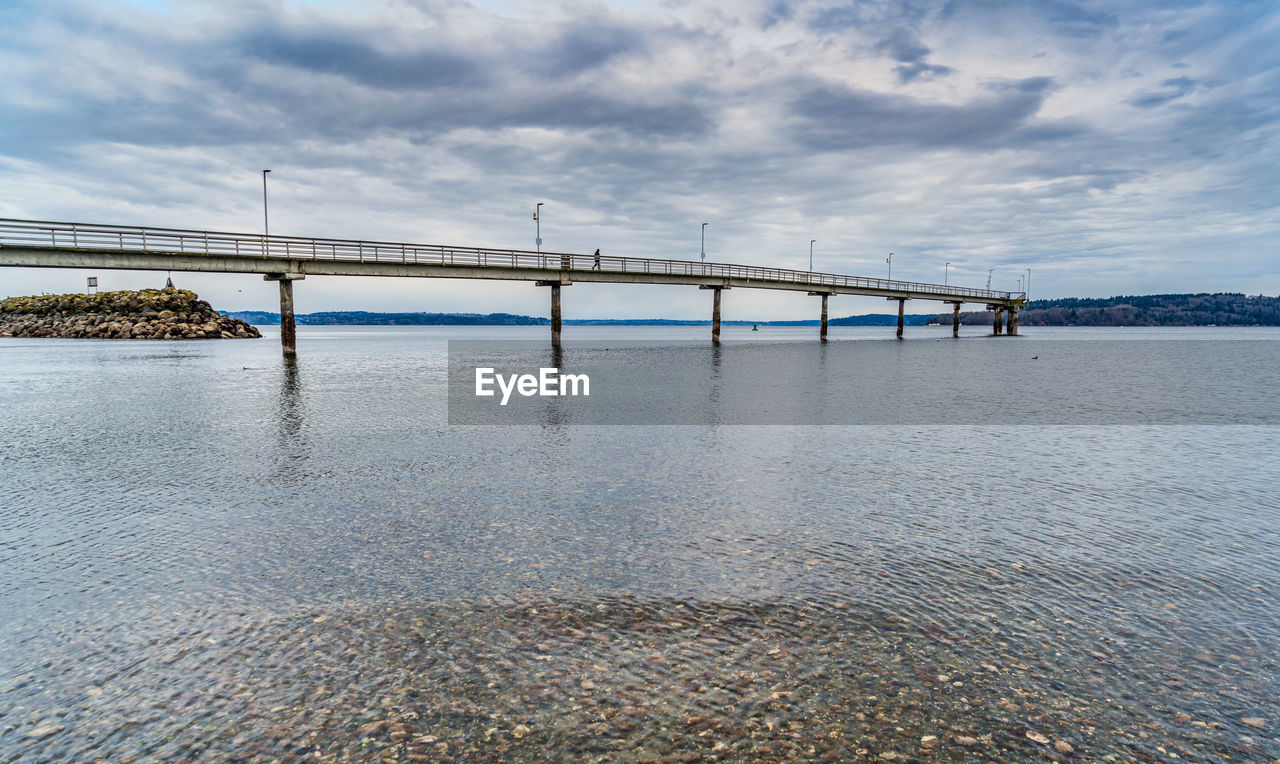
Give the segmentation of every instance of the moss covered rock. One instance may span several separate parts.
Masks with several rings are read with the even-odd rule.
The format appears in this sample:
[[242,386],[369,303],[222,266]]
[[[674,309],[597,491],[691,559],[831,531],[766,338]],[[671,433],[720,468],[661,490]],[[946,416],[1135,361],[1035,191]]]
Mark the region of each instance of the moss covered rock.
[[126,339],[188,339],[253,338],[262,336],[258,329],[241,320],[222,315],[191,291],[167,288],[82,294],[47,295],[7,298],[0,302],[0,336],[19,337],[52,337]]

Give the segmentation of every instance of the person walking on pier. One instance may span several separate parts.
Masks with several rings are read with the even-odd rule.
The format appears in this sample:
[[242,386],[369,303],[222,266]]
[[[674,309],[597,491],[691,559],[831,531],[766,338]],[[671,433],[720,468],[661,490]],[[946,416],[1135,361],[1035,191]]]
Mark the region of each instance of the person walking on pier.
[[593,270],[601,270],[601,253],[599,248],[595,249],[594,257]]

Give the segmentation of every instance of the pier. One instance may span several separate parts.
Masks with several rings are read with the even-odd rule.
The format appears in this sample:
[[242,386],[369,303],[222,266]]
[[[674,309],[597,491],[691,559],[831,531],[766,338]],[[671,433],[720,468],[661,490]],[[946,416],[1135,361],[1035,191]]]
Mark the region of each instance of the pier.
[[1026,304],[1025,293],[1000,291],[759,266],[682,260],[405,243],[9,219],[0,219],[0,267],[19,267],[144,270],[258,274],[279,284],[282,349],[285,355],[296,355],[293,284],[310,276],[369,276],[527,281],[550,289],[552,345],[561,346],[561,290],[572,284],[611,283],[685,285],[712,291],[712,342],[719,344],[722,291],[735,288],[798,291],[821,298],[820,341],[827,339],[828,298],[835,295],[875,296],[898,302],[897,338],[902,338],[905,301],[928,300],[954,305],[953,336],[958,336],[960,304],[975,303],[994,311],[993,334],[1017,335],[1019,309]]

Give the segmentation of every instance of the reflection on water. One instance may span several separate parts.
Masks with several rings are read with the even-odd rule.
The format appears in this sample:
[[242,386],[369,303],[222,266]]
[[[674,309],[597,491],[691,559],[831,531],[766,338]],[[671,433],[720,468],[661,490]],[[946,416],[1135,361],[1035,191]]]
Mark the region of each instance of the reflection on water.
[[275,418],[278,423],[278,436],[277,440],[280,478],[287,480],[292,473],[292,466],[308,457],[309,448],[304,429],[306,418],[306,412],[298,360],[292,355],[280,359],[280,382],[278,411]]
[[[26,340],[0,343],[0,473],[0,760],[506,759],[727,760],[1116,760],[1269,761],[1280,756],[1279,522],[1274,426],[1023,427],[450,427],[445,424],[446,336],[427,331],[301,332],[299,361],[281,360],[267,343],[165,343],[182,357],[155,358],[158,344]],[[734,345],[708,349],[709,407]]]

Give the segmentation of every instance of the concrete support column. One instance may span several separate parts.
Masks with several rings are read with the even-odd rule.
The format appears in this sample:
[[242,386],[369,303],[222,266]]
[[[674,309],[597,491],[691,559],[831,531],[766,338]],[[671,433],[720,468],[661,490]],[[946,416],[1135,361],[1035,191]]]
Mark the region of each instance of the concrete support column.
[[292,284],[292,280],[282,279],[279,283],[281,325],[281,337],[283,356],[296,356],[296,330]]
[[720,341],[721,317],[721,292],[730,287],[724,286],[719,286],[701,285],[699,289],[709,290],[713,290],[712,323],[712,341],[713,345],[719,345]]
[[281,336],[282,352],[285,357],[296,357],[296,329],[292,282],[306,277],[302,274],[290,273],[273,273],[264,275],[264,280],[279,282]]
[[552,346],[557,348],[561,347],[562,324],[561,301],[561,286],[558,282],[551,285],[551,336]]
[[535,285],[543,287],[551,287],[551,340],[552,348],[561,348],[562,323],[561,302],[561,287],[566,285],[570,282],[554,281],[537,281]]
[[720,343],[721,321],[721,310],[722,288],[717,287],[713,289],[713,305],[712,328],[712,342],[717,345]]
[[953,337],[959,337],[960,319],[960,313],[961,303],[956,301],[953,305]]
[[821,296],[821,301],[820,342],[826,342],[828,337],[828,298],[831,293],[821,292],[809,292],[809,296]]
[[896,335],[897,339],[903,339],[904,329],[904,311],[905,299],[900,298],[898,301],[898,311]]
[[1016,306],[1011,306],[1008,308],[1007,327],[1007,334],[1010,336],[1016,336],[1018,333],[1018,316],[1019,308]]
[[1002,314],[1003,306],[996,305],[992,307],[994,317],[993,330],[993,335],[999,336],[1002,332]]

